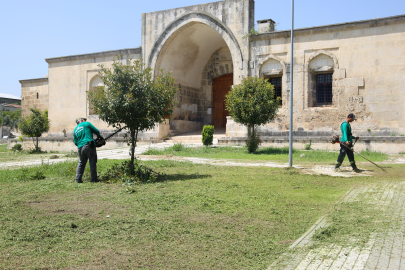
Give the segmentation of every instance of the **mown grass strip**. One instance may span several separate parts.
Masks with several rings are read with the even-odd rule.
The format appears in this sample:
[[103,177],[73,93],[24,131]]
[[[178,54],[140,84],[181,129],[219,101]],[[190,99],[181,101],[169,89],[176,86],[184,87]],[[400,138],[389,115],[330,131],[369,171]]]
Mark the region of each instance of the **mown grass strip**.
[[[185,147],[187,146],[180,147],[175,145],[175,146],[160,150],[151,148],[142,154],[147,155],[170,155],[191,157],[212,158],[235,159],[264,160],[268,160],[282,162],[288,162],[289,158],[289,151],[288,147],[280,148],[271,147],[261,148],[255,153],[248,153],[245,147],[217,146],[219,147]],[[323,151],[321,150],[299,150],[293,149],[293,160],[298,163],[309,163],[313,162],[322,163],[335,163],[339,154],[338,152]],[[367,158],[376,162],[386,160],[389,156],[380,152],[363,151],[359,152]],[[362,161],[363,159],[357,156],[356,160]]]

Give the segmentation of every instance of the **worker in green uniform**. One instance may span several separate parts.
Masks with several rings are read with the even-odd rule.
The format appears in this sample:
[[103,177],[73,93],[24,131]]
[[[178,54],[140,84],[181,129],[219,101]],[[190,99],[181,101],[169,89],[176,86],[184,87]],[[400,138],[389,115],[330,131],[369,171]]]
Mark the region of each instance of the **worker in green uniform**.
[[340,153],[338,157],[336,167],[335,165],[335,170],[339,170],[340,167],[347,153],[352,169],[356,172],[359,173],[362,171],[357,168],[354,158],[354,153],[350,149],[353,145],[353,139],[359,140],[359,137],[353,137],[350,123],[354,121],[356,116],[352,113],[350,113],[347,117],[347,119],[341,124],[341,128],[342,136],[340,142]]
[[88,160],[90,164],[91,178],[91,182],[98,182],[97,175],[97,157],[96,146],[93,137],[94,133],[99,139],[101,136],[99,130],[90,123],[86,122],[87,118],[77,118],[76,121],[77,126],[74,130],[73,135],[74,144],[78,147],[79,161],[77,168],[76,177],[76,183],[82,183],[82,177]]

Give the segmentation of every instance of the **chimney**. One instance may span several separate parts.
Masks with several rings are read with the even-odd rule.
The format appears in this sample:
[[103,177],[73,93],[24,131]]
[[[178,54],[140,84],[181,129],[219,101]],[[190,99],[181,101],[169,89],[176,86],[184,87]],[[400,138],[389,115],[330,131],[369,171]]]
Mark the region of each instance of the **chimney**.
[[270,19],[265,19],[267,20],[259,20],[257,21],[258,25],[258,32],[260,33],[264,33],[271,32],[275,30],[275,23],[274,21]]

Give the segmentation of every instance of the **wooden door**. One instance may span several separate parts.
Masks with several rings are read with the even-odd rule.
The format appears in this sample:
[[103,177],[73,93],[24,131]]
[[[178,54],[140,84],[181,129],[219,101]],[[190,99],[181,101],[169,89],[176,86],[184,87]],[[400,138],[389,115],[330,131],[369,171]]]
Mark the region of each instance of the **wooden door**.
[[233,83],[233,74],[228,74],[218,78],[214,80],[213,85],[213,109],[214,127],[219,128],[226,127],[226,117],[229,115],[227,110],[225,108],[225,96],[230,90]]

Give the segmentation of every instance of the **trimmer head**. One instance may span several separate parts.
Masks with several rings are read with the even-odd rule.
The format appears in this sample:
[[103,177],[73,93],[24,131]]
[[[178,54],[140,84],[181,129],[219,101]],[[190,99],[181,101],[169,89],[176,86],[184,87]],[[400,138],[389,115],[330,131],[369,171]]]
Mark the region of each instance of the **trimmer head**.
[[331,142],[332,144],[339,143],[340,143],[339,135],[334,135],[333,137],[332,135]]

